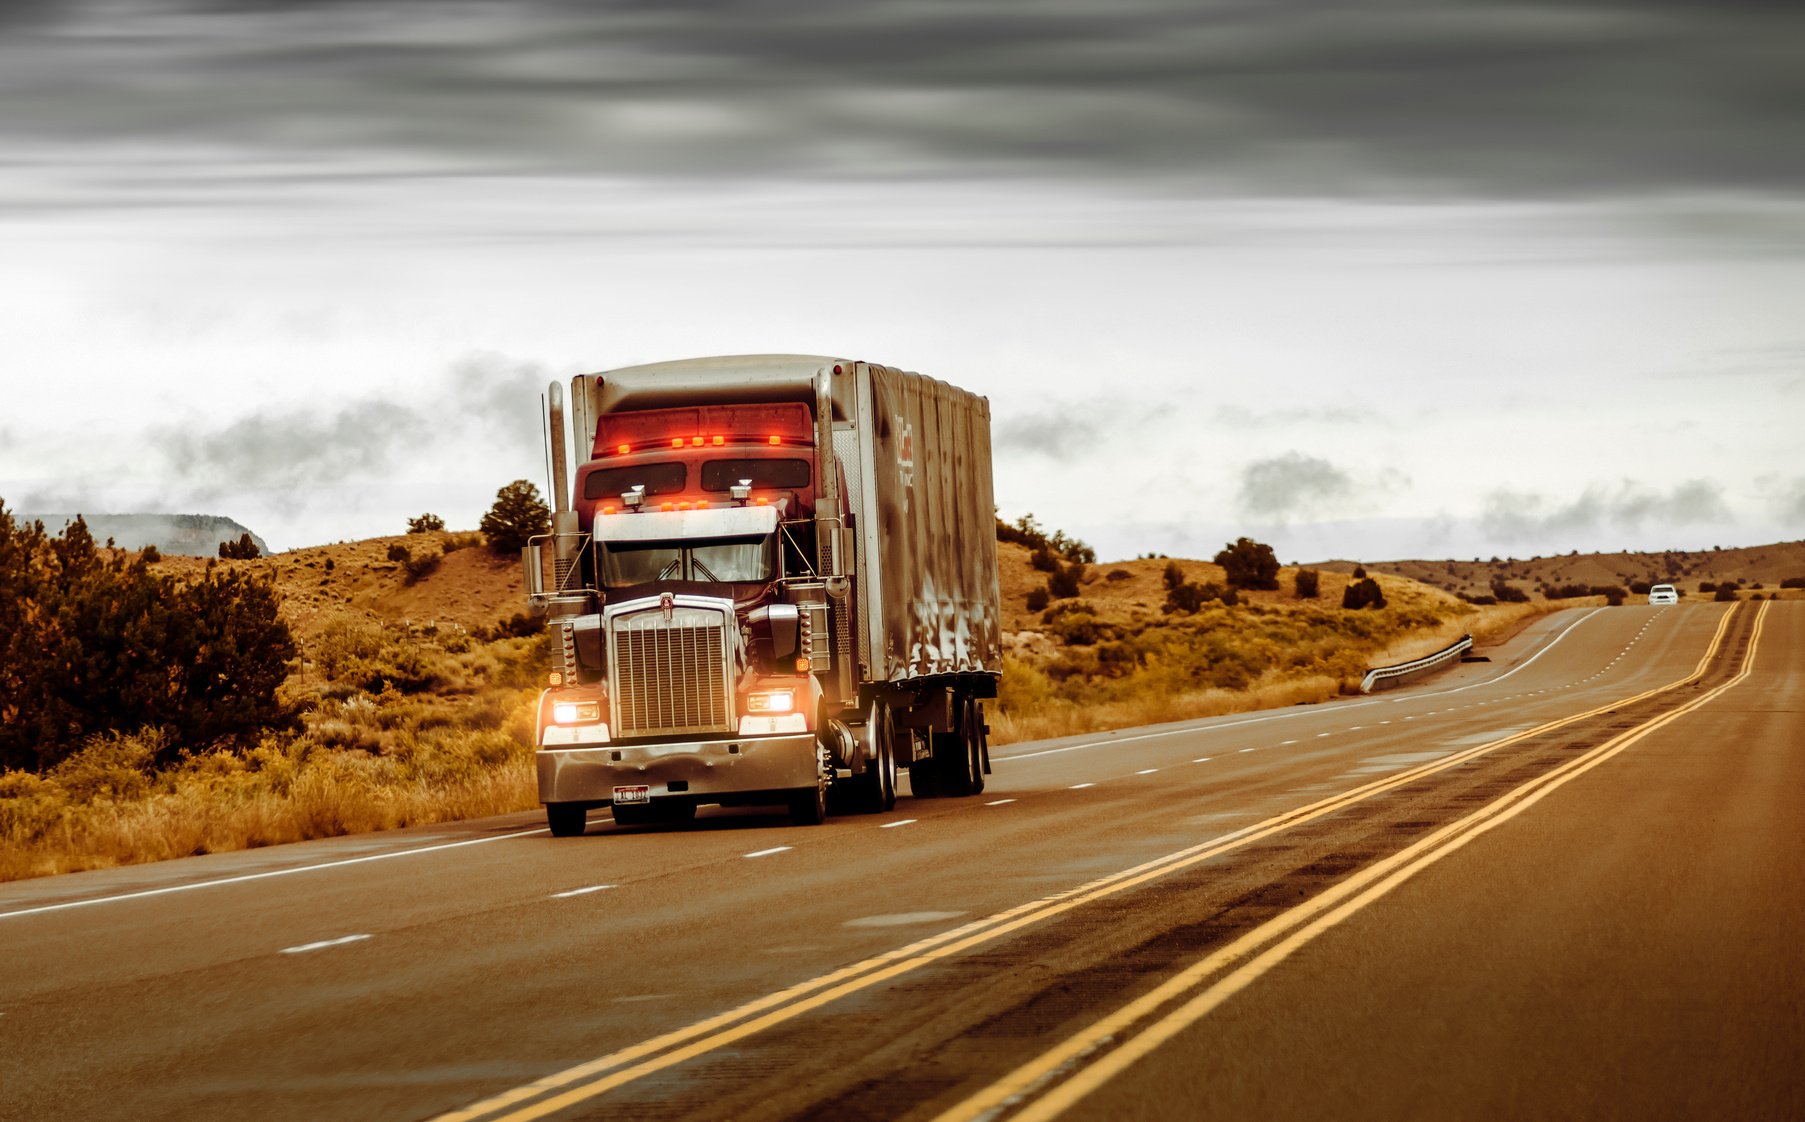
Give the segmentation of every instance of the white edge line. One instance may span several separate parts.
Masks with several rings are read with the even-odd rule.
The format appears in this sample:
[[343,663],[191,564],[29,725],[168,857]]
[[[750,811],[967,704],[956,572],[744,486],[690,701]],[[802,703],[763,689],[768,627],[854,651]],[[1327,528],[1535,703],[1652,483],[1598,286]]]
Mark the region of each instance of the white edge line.
[[1084,782],[1072,786],[1068,789],[1076,790],[1090,788],[1095,786],[1095,783],[1089,782]]
[[284,948],[278,953],[287,954],[301,954],[357,942],[371,938],[370,934],[353,934],[337,938]]
[[[1291,707],[1284,711],[1237,721],[1206,725],[1190,724],[1184,727],[1123,737],[1116,737],[1032,752],[994,757],[1000,761],[1016,761],[1079,750],[1110,746],[1144,739],[1209,732],[1307,715],[1301,707]],[[1379,698],[1351,703],[1337,707],[1336,712],[1377,704],[1399,703],[1411,700],[1439,697],[1501,682],[1527,667],[1556,645],[1581,623],[1604,608],[1598,606],[1570,623],[1542,648],[1529,658],[1498,677],[1435,693],[1415,694],[1394,698]],[[1317,713],[1323,711],[1312,706]]]
[[389,859],[429,853],[550,832],[542,828],[340,860],[151,889],[121,894],[33,907],[0,913],[0,919],[10,918],[216,887]]
[[778,846],[762,850],[750,852],[744,855],[745,858],[759,858],[773,855],[788,851],[794,847],[788,846]]

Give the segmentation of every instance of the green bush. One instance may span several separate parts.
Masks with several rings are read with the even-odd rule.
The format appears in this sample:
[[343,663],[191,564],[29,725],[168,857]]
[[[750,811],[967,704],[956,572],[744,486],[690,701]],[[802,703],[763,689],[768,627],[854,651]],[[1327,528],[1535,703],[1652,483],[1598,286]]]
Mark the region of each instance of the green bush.
[[1347,610],[1357,610],[1369,608],[1383,608],[1387,605],[1382,591],[1376,580],[1365,578],[1350,583],[1344,591],[1342,607]]
[[1294,579],[1294,589],[1296,597],[1302,599],[1314,599],[1319,597],[1320,573],[1312,569],[1298,569]]
[[221,542],[218,547],[218,556],[223,559],[254,559],[260,557],[260,550],[248,532],[244,532],[236,542]]
[[280,618],[273,579],[210,564],[199,577],[183,580],[151,571],[143,556],[99,551],[80,517],[53,537],[38,523],[20,527],[0,503],[0,766],[42,771],[55,765],[98,734],[158,731],[157,749],[166,761],[185,749],[200,749],[224,740],[242,744],[264,729],[291,726],[293,715],[276,695],[297,652],[289,629]]
[[1228,545],[1212,559],[1225,569],[1227,582],[1231,587],[1250,589],[1274,589],[1278,587],[1277,576],[1280,566],[1272,547],[1244,536]]
[[492,550],[501,554],[514,553],[525,547],[533,536],[549,532],[550,511],[534,484],[527,480],[516,480],[498,490],[495,503],[478,524]]

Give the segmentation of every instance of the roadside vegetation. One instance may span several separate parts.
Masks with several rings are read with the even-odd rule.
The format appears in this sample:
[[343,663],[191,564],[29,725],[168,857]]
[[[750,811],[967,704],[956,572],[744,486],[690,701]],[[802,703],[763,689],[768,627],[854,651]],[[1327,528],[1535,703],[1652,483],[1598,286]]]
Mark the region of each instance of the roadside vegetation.
[[233,566],[214,562],[188,578],[152,570],[144,555],[95,544],[79,520],[55,536],[38,525],[19,526],[0,505],[0,830],[0,881],[497,813],[535,805],[531,766],[533,708],[545,661],[544,640],[511,620],[476,632],[455,624],[396,624],[344,607],[300,637],[291,631],[266,560]]
[[[998,701],[989,714],[993,743],[1056,737],[1326,700],[1354,692],[1367,668],[1419,658],[1471,632],[1478,641],[1495,640],[1556,605],[1534,602],[1479,606],[1404,579],[1280,566],[1270,547],[1243,537],[1225,547],[1210,564],[1151,557],[1118,564],[1099,581],[1093,578],[1070,597],[1054,598],[1030,584],[1018,608],[1005,577],[1005,613],[1011,640]],[[1014,567],[1005,543],[1005,573]]]
[[[0,503],[0,881],[526,809],[536,805],[531,750],[535,700],[549,657],[539,624],[522,614],[511,548],[545,527],[544,503],[524,480],[502,488],[482,533],[452,533],[431,513],[408,519],[406,535],[260,557],[239,546],[228,559],[124,551],[94,541],[79,521],[57,534],[16,523]],[[1354,691],[1366,668],[1420,657],[1470,632],[1483,644],[1556,607],[1620,600],[1616,587],[1546,582],[1532,598],[1500,574],[1489,597],[1337,562],[1302,568],[1280,565],[1270,546],[1242,537],[1207,562],[1150,555],[1101,567],[1091,546],[1026,518],[998,525],[1006,647],[1000,701],[988,707],[995,744],[1327,700]],[[1763,594],[1740,580],[1695,586],[1702,597]],[[1789,574],[1770,583],[1797,597],[1805,579]]]

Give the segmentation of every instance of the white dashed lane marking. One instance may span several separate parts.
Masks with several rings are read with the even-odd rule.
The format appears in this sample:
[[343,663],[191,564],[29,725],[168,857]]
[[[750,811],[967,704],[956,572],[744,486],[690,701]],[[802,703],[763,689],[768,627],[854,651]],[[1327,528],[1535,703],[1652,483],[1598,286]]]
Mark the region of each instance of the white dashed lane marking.
[[614,888],[614,884],[601,884],[581,887],[552,894],[551,898],[557,899],[568,898],[594,893]]
[[298,954],[312,952],[357,942],[371,938],[370,934],[353,934],[347,936],[284,948],[279,952],[285,954]]
[[786,846],[779,846],[748,853],[744,855],[747,859],[754,858],[760,858],[777,854],[791,850],[794,847]]

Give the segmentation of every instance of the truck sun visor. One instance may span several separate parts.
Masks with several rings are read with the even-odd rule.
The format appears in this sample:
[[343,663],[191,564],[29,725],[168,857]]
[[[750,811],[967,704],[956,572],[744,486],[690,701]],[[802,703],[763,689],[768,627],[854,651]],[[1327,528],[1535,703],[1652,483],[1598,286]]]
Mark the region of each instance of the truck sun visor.
[[686,539],[748,537],[770,534],[776,530],[779,519],[778,509],[769,505],[683,511],[651,511],[595,521],[594,534],[598,541],[626,542],[633,541],[678,541]]

